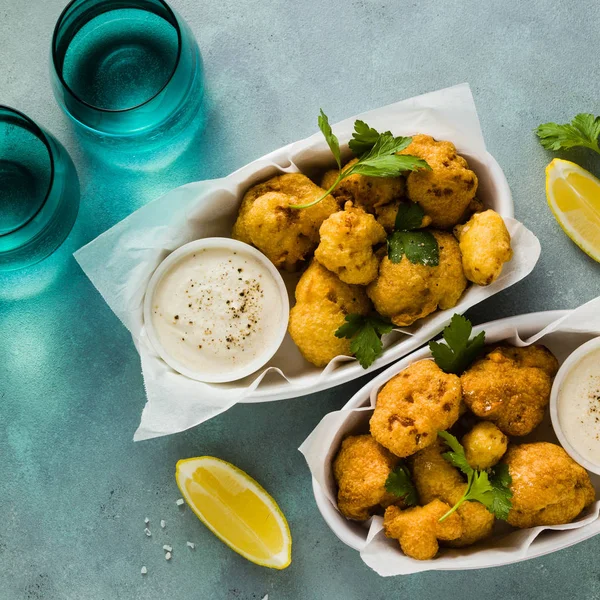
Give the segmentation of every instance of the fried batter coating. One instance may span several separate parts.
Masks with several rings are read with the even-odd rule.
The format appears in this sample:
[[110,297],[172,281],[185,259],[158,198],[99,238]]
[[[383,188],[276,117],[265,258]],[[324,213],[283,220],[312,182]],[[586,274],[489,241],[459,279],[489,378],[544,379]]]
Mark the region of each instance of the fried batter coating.
[[459,241],[464,271],[468,280],[480,286],[487,286],[496,280],[502,272],[503,264],[511,260],[513,255],[510,235],[501,216],[493,210],[488,210],[484,212],[474,214],[467,223],[454,227],[454,233]]
[[326,366],[333,357],[340,355],[350,355],[350,340],[337,338],[334,332],[344,323],[346,314],[368,314],[372,307],[363,288],[342,282],[332,273],[314,260],[301,277],[295,290],[296,304],[290,311],[288,330],[293,340],[306,360],[319,367]]
[[497,464],[506,452],[508,445],[508,439],[496,425],[489,421],[483,421],[476,424],[462,439],[462,444],[465,450],[466,458],[470,466],[475,469],[483,470],[488,469]]
[[373,216],[358,208],[354,208],[351,202],[347,202],[343,211],[336,212],[325,220],[319,230],[320,242],[315,252],[315,257],[321,264],[334,273],[345,283],[362,285],[366,285],[375,279],[378,274],[379,260],[372,249],[374,245],[383,243],[386,238],[386,232]]
[[386,491],[385,486],[387,478],[400,460],[375,441],[369,434],[365,435],[351,436],[343,440],[341,447],[333,463],[334,475],[338,488],[338,507],[341,513],[349,519],[362,521],[368,519],[380,505],[387,506],[396,501],[396,497]]
[[[381,178],[356,174],[351,175],[340,182],[333,192],[334,197],[340,196],[353,201],[354,205],[372,214],[376,214],[376,209],[392,204],[397,204],[405,194],[405,181],[403,177],[391,178]],[[337,169],[324,173],[321,186],[327,190],[334,184],[338,174]],[[352,166],[359,160],[355,158],[350,161],[343,167],[343,172]]]
[[391,506],[386,509],[383,524],[386,537],[397,539],[404,554],[418,560],[426,560],[433,559],[438,552],[439,548],[438,540],[454,540],[460,537],[463,531],[462,519],[457,513],[453,513],[440,523],[439,519],[452,507],[437,499],[423,506],[413,507],[402,511],[396,506]]
[[548,349],[540,345],[532,345],[527,347],[498,346],[490,350],[487,355],[475,362],[461,377],[464,400],[470,410],[479,418],[494,422],[502,432],[510,436],[525,436],[539,425],[549,402],[552,380],[558,369],[558,362]]
[[407,187],[408,197],[413,201],[419,203],[427,215],[431,217],[433,227],[445,229],[456,225],[468,210],[477,192],[478,180],[476,174],[468,168],[467,161],[457,153],[454,144],[448,141],[436,141],[431,136],[419,134],[413,136],[411,144],[400,153],[419,157],[425,160],[432,169],[411,172],[407,178]]
[[378,313],[391,319],[394,324],[400,326],[408,326],[434,312],[437,308],[447,309],[456,305],[467,285],[462,266],[462,259],[457,241],[451,234],[444,232],[432,231],[439,245],[439,266],[428,266],[421,264],[412,264],[404,254],[399,263],[392,263],[387,256],[381,260],[378,278],[368,286],[367,291]]
[[582,510],[595,501],[595,491],[586,470],[569,457],[563,448],[555,444],[544,442],[539,442],[511,447],[504,458],[512,478],[511,489],[513,493],[511,510],[508,516],[509,524],[521,528],[568,523],[574,520]]
[[319,228],[324,220],[339,209],[338,203],[332,196],[328,196],[314,206],[306,209],[292,209],[290,205],[310,203],[326,192],[302,174],[295,173],[277,176],[253,187],[245,194],[232,233],[233,238],[255,246],[265,254],[277,267],[290,271],[296,271],[319,244]]
[[[435,443],[427,448],[416,453],[411,459],[413,481],[419,495],[420,503],[425,504],[437,498],[453,507],[458,502],[466,491],[467,484],[459,471],[443,458],[442,453],[446,449],[438,439]],[[494,525],[494,517],[482,503],[466,501],[455,511],[462,517],[463,527],[463,532],[460,537],[445,544],[454,547],[466,547],[490,536]]]
[[409,366],[387,382],[378,394],[377,401],[370,423],[371,434],[382,445],[399,457],[406,457],[436,442],[437,431],[451,427],[458,420],[461,397],[460,379],[455,375],[444,373],[432,360],[421,360]]

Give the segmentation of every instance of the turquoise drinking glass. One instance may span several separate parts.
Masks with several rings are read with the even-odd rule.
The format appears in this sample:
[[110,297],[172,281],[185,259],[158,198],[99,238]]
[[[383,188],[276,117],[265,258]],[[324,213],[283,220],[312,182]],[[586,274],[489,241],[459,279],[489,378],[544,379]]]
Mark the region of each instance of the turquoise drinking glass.
[[71,230],[78,212],[79,202],[79,183],[76,171],[70,157],[59,142],[25,115],[11,108],[0,105],[0,271],[11,271],[37,263],[50,254],[63,242]]
[[55,27],[52,44],[51,76],[55,97],[64,110],[89,138],[111,149],[124,149],[137,153],[160,148],[187,130],[203,108],[204,82],[202,58],[195,38],[184,21],[163,0],[73,0],[63,11]]

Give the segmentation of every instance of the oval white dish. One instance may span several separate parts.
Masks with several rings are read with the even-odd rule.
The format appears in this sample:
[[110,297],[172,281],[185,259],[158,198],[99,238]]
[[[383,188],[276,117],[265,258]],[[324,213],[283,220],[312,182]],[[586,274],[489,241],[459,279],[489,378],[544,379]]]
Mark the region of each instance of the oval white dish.
[[[313,491],[317,506],[328,526],[343,543],[360,552],[364,561],[382,576],[412,573],[429,570],[460,570],[504,565],[539,556],[567,547],[600,533],[599,502],[590,507],[575,523],[547,528],[541,527],[511,532],[500,523],[497,534],[488,542],[460,550],[445,549],[435,560],[419,561],[404,556],[397,547],[395,540],[388,540],[379,532],[381,517],[375,517],[365,524],[347,520],[338,510],[335,500],[336,488],[332,472],[332,461],[343,438],[350,433],[368,430],[368,420],[379,389],[392,377],[412,363],[430,356],[429,348],[425,347],[402,359],[379,375],[357,392],[347,403],[342,410],[326,415],[300,448],[311,468]],[[473,335],[485,329],[487,344],[504,340],[523,346],[523,339],[535,337],[546,328],[554,328],[550,333],[547,329],[541,342],[549,347],[561,363],[578,347],[596,335],[600,329],[600,315],[591,322],[583,316],[579,319],[577,314],[593,303],[589,303],[575,311],[551,311],[521,315],[490,322],[473,328]],[[523,438],[523,442],[541,440],[557,442],[548,413],[542,424],[531,434]],[[591,479],[600,497],[600,477],[592,474]],[[600,299],[594,302],[596,313],[600,307]],[[573,319],[577,319],[581,325],[573,326]],[[539,536],[540,531],[546,531],[545,536]]]
[[[190,184],[174,190],[137,211],[76,253],[76,259],[113,310],[131,332],[140,355],[148,400],[135,439],[145,439],[185,430],[226,410],[237,402],[264,402],[306,395],[344,383],[387,365],[414,350],[441,331],[455,312],[462,312],[525,277],[534,267],[541,251],[537,238],[521,224],[513,220],[513,203],[508,183],[499,165],[486,150],[471,93],[466,84],[397,103],[346,120],[333,126],[346,153],[355,118],[360,118],[379,130],[391,129],[394,134],[428,133],[438,138],[452,140],[479,177],[479,198],[504,217],[512,237],[514,256],[505,266],[501,277],[489,287],[470,286],[454,309],[436,312],[410,328],[393,332],[384,338],[385,351],[367,371],[352,358],[338,357],[322,370],[306,362],[288,335],[280,348],[262,371],[232,383],[209,384],[193,381],[169,368],[149,344],[142,311],[146,287],[154,271],[163,259],[185,243],[203,237],[229,237],[243,194],[253,185],[283,172],[301,172],[315,178],[331,164],[332,156],[321,133],[279,149],[222,179]],[[283,274],[291,299],[298,275]]]

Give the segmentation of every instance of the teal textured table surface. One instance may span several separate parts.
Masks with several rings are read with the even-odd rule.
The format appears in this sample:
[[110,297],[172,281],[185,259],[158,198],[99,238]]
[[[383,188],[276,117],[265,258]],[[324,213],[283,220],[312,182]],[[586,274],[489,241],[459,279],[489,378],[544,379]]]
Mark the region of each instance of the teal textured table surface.
[[[504,169],[514,196],[516,216],[541,239],[542,257],[531,277],[471,310],[475,323],[524,312],[574,307],[600,294],[599,265],[580,252],[561,231],[545,203],[543,170],[550,159],[531,132],[542,121],[568,122],[576,112],[600,113],[598,63],[600,5],[596,0],[483,2],[479,0],[420,1],[366,0],[285,2],[237,0],[173,0],[172,4],[192,27],[204,56],[210,107],[208,125],[202,137],[172,165],[146,171],[111,168],[83,152],[71,127],[52,97],[47,69],[52,28],[64,5],[64,0],[0,0],[0,102],[18,108],[55,134],[71,153],[80,175],[82,192],[80,215],[67,242],[52,257],[34,268],[0,278],[0,596],[2,600],[230,599],[235,600],[343,599],[358,600],[464,598],[600,598],[600,537],[561,552],[506,567],[479,571],[437,572],[383,580],[365,566],[357,553],[340,543],[320,517],[312,495],[309,472],[297,448],[325,413],[340,408],[366,380],[307,397],[261,405],[241,405],[197,428],[178,435],[134,444],[131,440],[145,402],[138,355],[130,337],[76,264],[71,253],[136,209],[171,188],[190,181],[223,176],[266,152],[315,132],[317,111],[322,107],[334,122],[365,110],[465,81],[471,84],[488,148]],[[177,459],[207,454],[227,459],[251,474],[272,493],[287,516],[293,536],[293,562],[285,572],[272,571],[251,564],[224,546],[186,509],[178,509],[174,470]],[[576,152],[571,157],[600,175],[599,158]],[[163,543],[174,546],[172,561],[164,561]],[[144,517],[151,519],[152,538],[144,536]]]

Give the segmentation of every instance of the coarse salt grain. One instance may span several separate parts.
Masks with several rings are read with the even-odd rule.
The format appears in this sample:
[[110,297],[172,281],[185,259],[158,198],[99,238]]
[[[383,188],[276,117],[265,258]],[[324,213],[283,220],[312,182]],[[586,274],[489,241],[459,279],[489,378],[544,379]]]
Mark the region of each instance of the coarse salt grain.
[[181,498],[176,501],[177,506],[182,506],[184,504],[184,500]]
[[187,545],[190,549],[194,549],[195,548],[195,544],[189,541],[188,540]]
[[141,574],[143,575],[147,574],[147,568],[144,566],[142,566],[141,570]]
[[268,600],[269,597],[268,594],[264,596],[262,600]]
[[161,528],[165,529],[164,528],[166,527],[166,523],[165,520],[161,520],[160,523]]
[[150,530],[146,527],[144,531],[146,535],[146,536],[151,537],[151,535],[152,535]]
[[163,550],[170,552],[172,552],[172,547],[169,545],[163,545]]
[[166,552],[165,557],[165,558],[167,561],[171,559],[172,555],[171,552]]
[[148,517],[147,516],[144,520],[145,524],[148,524],[150,521]]

